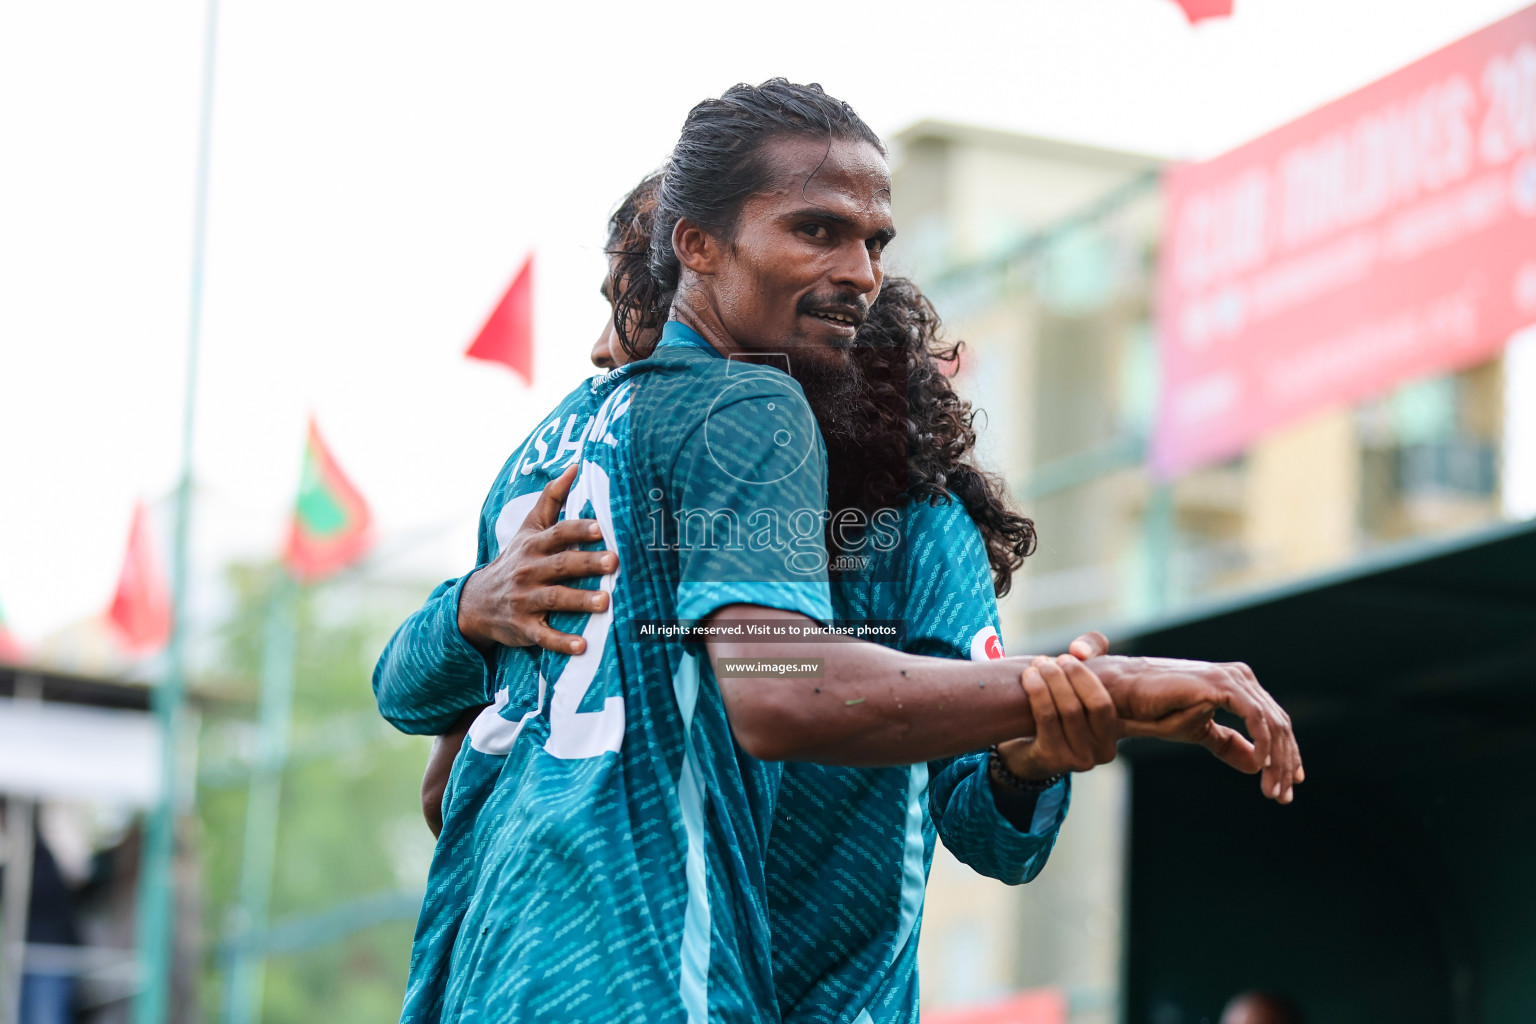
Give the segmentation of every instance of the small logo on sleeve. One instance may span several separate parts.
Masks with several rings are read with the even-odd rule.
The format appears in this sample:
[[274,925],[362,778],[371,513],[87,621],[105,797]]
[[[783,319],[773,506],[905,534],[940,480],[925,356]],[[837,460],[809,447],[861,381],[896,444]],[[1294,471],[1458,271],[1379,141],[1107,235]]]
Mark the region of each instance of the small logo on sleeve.
[[970,647],[970,660],[997,660],[1006,656],[1000,639],[996,630],[990,625],[978,631],[972,639]]

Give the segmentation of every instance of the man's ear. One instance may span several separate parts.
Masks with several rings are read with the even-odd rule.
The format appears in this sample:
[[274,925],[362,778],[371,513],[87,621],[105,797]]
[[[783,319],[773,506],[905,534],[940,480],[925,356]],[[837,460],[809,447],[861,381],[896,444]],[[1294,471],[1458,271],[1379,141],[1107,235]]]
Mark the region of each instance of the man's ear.
[[680,218],[673,229],[672,242],[673,249],[681,265],[695,274],[707,276],[716,273],[721,247],[717,239],[697,224],[686,218]]

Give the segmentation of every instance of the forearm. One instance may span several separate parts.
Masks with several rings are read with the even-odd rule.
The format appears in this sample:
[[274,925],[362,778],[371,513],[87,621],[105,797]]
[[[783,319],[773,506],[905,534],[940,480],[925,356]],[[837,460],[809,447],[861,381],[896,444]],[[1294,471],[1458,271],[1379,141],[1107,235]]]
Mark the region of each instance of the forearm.
[[[708,646],[727,708],[742,710],[731,717],[734,732],[747,750],[764,759],[864,766],[903,765],[962,754],[1035,733],[1034,718],[1020,678],[1035,656],[1029,655],[979,662],[917,656],[862,641],[832,639],[791,645],[766,641],[712,641]],[[1148,717],[1138,701],[1165,682],[1150,672],[1146,659],[1101,655],[1085,664],[1100,677],[1122,720],[1131,721]],[[824,672],[820,678],[787,678],[773,675],[727,678],[718,669],[721,658],[742,661],[821,660]]]
[[481,709],[477,707],[464,711],[449,731],[436,737],[433,743],[423,775],[421,794],[423,814],[434,837],[440,836],[442,830],[444,797],[453,766],[468,730],[474,719]]
[[[746,636],[712,638],[707,643],[735,738],[749,754],[768,760],[800,760],[849,765],[898,765],[956,755],[1008,739],[1035,735],[1035,723],[1022,678],[1030,657],[963,663],[904,654],[864,642],[831,640],[790,644]],[[1247,666],[1166,659],[1101,656],[1085,663],[1101,682],[1125,735],[1151,735],[1204,745],[1224,761],[1247,772],[1265,771],[1266,794],[1282,799],[1293,777],[1299,780],[1299,759],[1288,717],[1258,685]],[[787,678],[767,671],[736,679],[721,670],[720,659],[821,661],[823,672],[819,678]],[[721,609],[712,622],[777,620],[802,628],[814,624],[802,615],[754,606],[734,605]],[[1255,739],[1251,744],[1234,730],[1212,723],[1212,715],[1221,708],[1240,716]],[[1270,744],[1279,738],[1277,757]]]
[[372,682],[380,714],[400,731],[416,734],[437,734],[448,730],[465,709],[489,702],[487,659],[464,639],[457,628],[457,608],[462,579],[439,585],[423,606],[403,623],[386,646],[376,666]]
[[[974,663],[910,655],[871,643],[836,639],[792,645],[751,640],[716,640],[707,644],[735,734],[745,749],[761,758],[849,765],[903,765],[971,752],[1002,740],[1034,733],[1033,717],[1020,682],[1026,657]],[[721,658],[751,660],[821,660],[824,669],[820,678],[783,678],[770,675],[730,679],[719,670]],[[800,616],[763,609],[723,609],[716,620],[734,618],[761,620],[772,618],[809,622]]]

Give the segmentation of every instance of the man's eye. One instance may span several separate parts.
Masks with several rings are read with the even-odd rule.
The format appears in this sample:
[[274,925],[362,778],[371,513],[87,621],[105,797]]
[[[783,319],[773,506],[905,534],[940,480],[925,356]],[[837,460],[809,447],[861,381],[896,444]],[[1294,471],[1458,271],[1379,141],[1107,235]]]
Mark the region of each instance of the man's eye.
[[868,250],[877,255],[882,253],[886,245],[886,240],[878,238],[868,240],[867,245]]
[[830,237],[829,232],[826,226],[821,224],[808,224],[801,229],[811,237],[820,240],[824,240]]

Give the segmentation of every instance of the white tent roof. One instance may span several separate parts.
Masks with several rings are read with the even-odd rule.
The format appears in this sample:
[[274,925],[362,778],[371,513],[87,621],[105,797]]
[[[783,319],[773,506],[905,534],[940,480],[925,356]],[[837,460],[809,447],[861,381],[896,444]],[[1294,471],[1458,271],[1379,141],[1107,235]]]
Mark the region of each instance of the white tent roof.
[[39,799],[64,799],[140,807],[150,806],[159,795],[160,730],[151,714],[142,711],[101,708],[62,703],[0,698],[0,793]]

